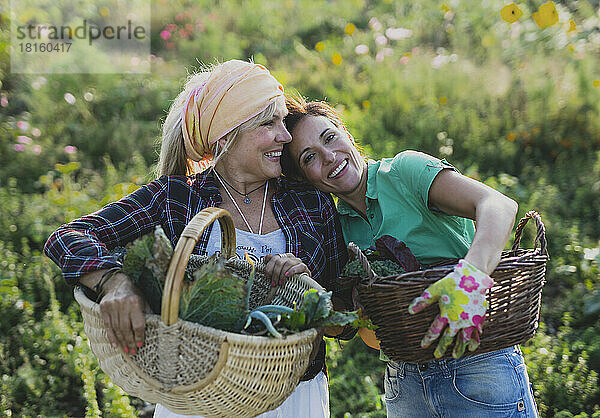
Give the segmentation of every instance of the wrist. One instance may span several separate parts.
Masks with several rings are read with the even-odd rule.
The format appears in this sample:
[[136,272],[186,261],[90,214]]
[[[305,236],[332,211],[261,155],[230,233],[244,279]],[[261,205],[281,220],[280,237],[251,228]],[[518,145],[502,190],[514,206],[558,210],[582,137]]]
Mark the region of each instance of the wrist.
[[121,267],[112,267],[114,268],[107,269],[102,275],[100,279],[93,288],[94,291],[98,297],[98,300],[101,300],[112,286],[114,280],[122,271]]

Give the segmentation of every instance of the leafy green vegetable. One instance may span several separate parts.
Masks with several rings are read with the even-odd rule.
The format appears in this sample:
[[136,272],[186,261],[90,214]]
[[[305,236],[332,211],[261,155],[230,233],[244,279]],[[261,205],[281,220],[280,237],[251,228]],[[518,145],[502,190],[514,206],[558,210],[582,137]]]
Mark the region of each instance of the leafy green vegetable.
[[142,290],[151,309],[154,313],[159,314],[161,309],[164,281],[173,253],[173,249],[169,240],[164,233],[161,226],[157,226],[153,232],[145,235],[135,240],[125,248],[125,255],[123,261],[123,270],[126,275],[131,278],[134,284]]
[[237,332],[241,330],[248,313],[246,306],[246,295],[247,289],[243,280],[226,268],[224,259],[218,259],[213,262],[204,264],[201,268],[193,273],[194,281],[183,289],[180,304],[180,311],[179,315],[181,319],[228,331]]
[[[370,261],[370,265],[375,274],[382,277],[401,274],[407,272],[400,265],[390,260],[376,260]],[[343,276],[350,277],[356,276],[367,277],[367,275],[362,265],[359,260],[354,260],[347,263],[343,270]]]
[[[293,310],[285,307],[274,305],[267,305],[259,307],[250,313],[250,317],[245,327],[249,333],[263,334],[265,329],[274,337],[281,338],[282,334],[301,331],[312,328],[337,325],[342,326],[350,324],[355,327],[363,327],[374,328],[369,320],[359,318],[358,312],[340,312],[332,310],[331,297],[332,292],[324,292],[320,293],[315,289],[310,289],[305,292],[301,307]],[[256,319],[254,327],[250,327],[251,319]],[[275,324],[271,323],[272,318],[276,320]]]
[[[383,235],[375,241],[375,248],[372,247],[363,251],[374,273],[382,277],[397,275],[407,272],[419,270],[420,265],[416,258],[404,242],[398,240],[392,236],[388,235]],[[359,260],[352,260],[346,264],[343,270],[343,276],[348,277],[353,277],[357,276],[364,277],[368,277]]]

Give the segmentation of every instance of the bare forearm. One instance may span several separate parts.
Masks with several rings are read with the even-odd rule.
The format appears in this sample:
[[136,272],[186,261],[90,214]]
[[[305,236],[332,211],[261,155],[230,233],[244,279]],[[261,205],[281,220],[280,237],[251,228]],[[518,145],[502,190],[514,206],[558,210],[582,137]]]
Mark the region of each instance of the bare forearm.
[[465,257],[465,260],[477,267],[487,274],[491,274],[498,264],[500,260],[501,253],[507,242],[513,227],[518,207],[517,203],[511,199],[501,194],[497,194],[480,201],[476,208],[476,232],[471,246]]

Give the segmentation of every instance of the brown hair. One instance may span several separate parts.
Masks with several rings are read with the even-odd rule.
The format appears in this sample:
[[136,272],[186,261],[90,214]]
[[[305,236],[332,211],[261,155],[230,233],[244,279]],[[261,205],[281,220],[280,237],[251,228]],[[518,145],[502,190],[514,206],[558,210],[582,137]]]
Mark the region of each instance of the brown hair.
[[[341,117],[333,107],[324,101],[312,101],[308,102],[298,93],[293,95],[286,95],[286,105],[288,113],[284,120],[287,130],[291,133],[300,122],[307,116],[322,116],[328,119],[338,128],[345,128]],[[289,143],[285,143],[280,161],[283,175],[296,180],[304,180],[305,178],[298,165],[291,155],[289,148]]]

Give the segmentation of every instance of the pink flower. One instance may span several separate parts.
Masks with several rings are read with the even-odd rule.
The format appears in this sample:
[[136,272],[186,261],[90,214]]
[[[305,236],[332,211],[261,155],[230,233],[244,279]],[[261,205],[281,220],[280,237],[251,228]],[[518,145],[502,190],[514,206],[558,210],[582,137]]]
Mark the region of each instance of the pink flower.
[[162,32],[161,30],[160,37],[164,40],[168,40],[170,38],[171,34],[168,30],[163,30]]
[[0,98],[0,104],[2,107],[6,107],[8,104],[8,100],[6,96],[2,95]]
[[25,146],[22,144],[14,144],[13,147],[15,151],[20,152],[24,151],[25,150]]
[[40,129],[36,128],[33,128],[31,132],[33,136],[38,137],[42,134],[41,133]]
[[41,148],[42,150],[41,146],[36,144],[32,148],[32,152],[35,154],[40,154],[41,152]]
[[73,153],[77,152],[77,148],[74,146],[68,145],[64,147],[64,152],[68,154],[75,154]]
[[472,276],[462,276],[461,281],[459,285],[459,287],[470,293],[475,290],[479,287],[479,285]]
[[482,286],[486,289],[488,289],[492,287],[494,283],[493,279],[492,279],[488,276],[487,276],[482,279]]
[[177,21],[181,21],[185,18],[184,17],[183,13],[180,13],[176,15],[175,20]]
[[17,137],[17,141],[21,144],[31,144],[32,140],[32,139],[26,136],[22,136],[22,135]]
[[19,121],[17,122],[17,126],[20,130],[24,131],[28,129],[29,128],[29,124],[25,121]]
[[463,337],[463,341],[467,342],[468,341],[472,338],[473,332],[475,328],[471,326],[464,329],[462,333],[461,333]]
[[460,318],[464,320],[470,319],[469,318],[469,314],[467,312],[463,312],[460,314]]
[[168,24],[170,25],[167,25],[165,29],[170,32],[172,32],[176,30],[177,29],[177,25],[173,24]]
[[451,300],[449,296],[445,294],[443,296],[442,294],[441,300],[444,304],[448,304]]
[[408,63],[409,59],[407,56],[402,56],[404,57],[401,57],[399,61],[400,61],[401,64],[406,65]]
[[[431,329],[435,334],[439,334],[447,324],[448,323],[448,319],[444,317],[438,317],[438,319],[432,323]],[[440,326],[435,326],[438,325]]]
[[473,324],[479,328],[485,319],[485,315],[483,316],[477,315],[473,315],[472,320]]

